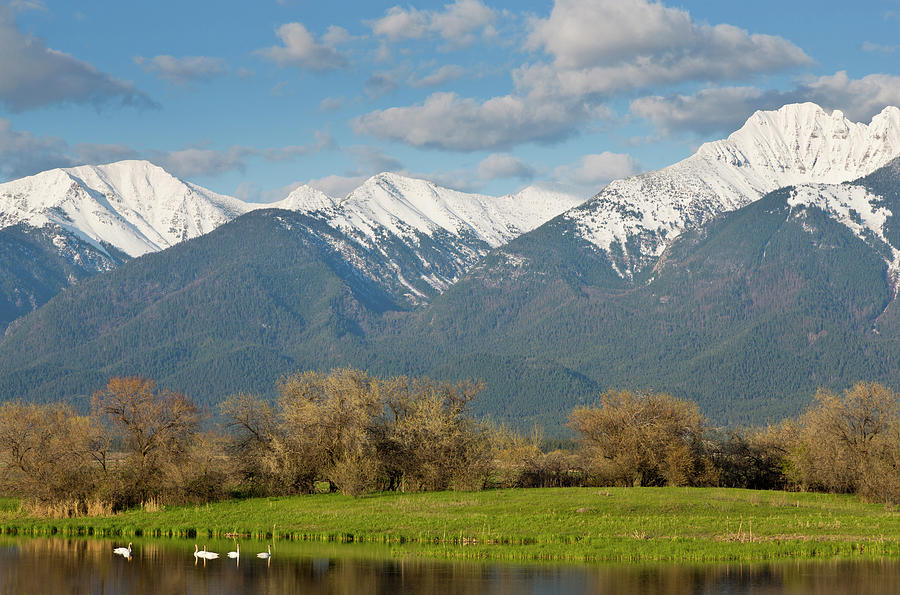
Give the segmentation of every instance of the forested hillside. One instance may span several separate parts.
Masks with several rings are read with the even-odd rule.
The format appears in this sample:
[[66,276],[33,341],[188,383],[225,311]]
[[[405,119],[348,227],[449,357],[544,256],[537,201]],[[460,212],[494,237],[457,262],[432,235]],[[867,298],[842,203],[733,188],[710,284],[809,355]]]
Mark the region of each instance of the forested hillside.
[[49,226],[38,228],[26,225],[16,225],[0,229],[0,334],[16,319],[38,308],[65,288],[100,271],[109,270],[127,260],[128,256],[108,246],[105,252],[67,232],[57,227]]
[[7,398],[21,396],[39,400],[62,398],[83,399],[115,373],[152,373],[204,401],[215,400],[234,390],[270,387],[279,375],[298,368],[342,365],[348,357],[360,357],[377,314],[395,306],[388,297],[373,286],[353,276],[351,267],[314,241],[317,236],[304,232],[304,225],[316,226],[320,223],[301,214],[284,211],[254,212],[213,232],[169,250],[141,257],[107,274],[96,276],[60,295],[12,329],[0,347],[0,358],[4,363],[0,390]]

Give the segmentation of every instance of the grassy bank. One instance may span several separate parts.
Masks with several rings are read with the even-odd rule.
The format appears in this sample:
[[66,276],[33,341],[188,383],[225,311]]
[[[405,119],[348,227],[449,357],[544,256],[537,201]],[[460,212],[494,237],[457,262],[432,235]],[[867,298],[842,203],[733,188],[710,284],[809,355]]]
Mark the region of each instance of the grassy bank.
[[379,494],[356,499],[334,494],[232,501],[193,507],[170,507],[154,512],[135,510],[112,516],[65,519],[36,519],[0,506],[0,528],[4,533],[74,535],[220,538],[232,533],[251,538],[292,540],[388,543],[397,555],[506,560],[622,561],[751,561],[787,558],[856,557],[900,557],[900,512],[865,503],[852,496],[704,488],[562,488],[407,494]]

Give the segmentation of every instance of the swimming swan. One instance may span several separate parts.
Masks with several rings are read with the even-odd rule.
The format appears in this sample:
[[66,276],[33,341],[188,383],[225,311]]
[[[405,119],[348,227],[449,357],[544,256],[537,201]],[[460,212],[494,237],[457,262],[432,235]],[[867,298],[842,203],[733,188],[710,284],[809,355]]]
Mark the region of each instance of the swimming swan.
[[267,552],[262,552],[257,554],[257,558],[267,559],[271,557],[271,546],[267,544]]
[[118,547],[113,549],[113,554],[121,555],[130,558],[132,553],[132,544],[130,541],[127,547]]

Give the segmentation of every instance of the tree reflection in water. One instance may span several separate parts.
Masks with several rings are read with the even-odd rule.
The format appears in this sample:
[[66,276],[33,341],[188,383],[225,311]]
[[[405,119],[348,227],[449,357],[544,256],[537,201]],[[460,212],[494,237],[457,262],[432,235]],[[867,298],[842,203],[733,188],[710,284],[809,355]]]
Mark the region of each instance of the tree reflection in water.
[[418,559],[392,560],[361,558],[359,550],[324,546],[318,554],[312,545],[276,544],[273,560],[246,560],[240,565],[229,559],[211,560],[205,565],[194,566],[193,542],[161,541],[135,542],[132,560],[112,555],[112,548],[122,543],[103,540],[0,538],[0,593],[287,593],[292,592],[365,594],[388,593],[444,594],[551,593],[752,593],[900,593],[900,561],[796,562],[761,565],[682,566],[674,565],[597,565],[591,566],[517,565],[438,562]]

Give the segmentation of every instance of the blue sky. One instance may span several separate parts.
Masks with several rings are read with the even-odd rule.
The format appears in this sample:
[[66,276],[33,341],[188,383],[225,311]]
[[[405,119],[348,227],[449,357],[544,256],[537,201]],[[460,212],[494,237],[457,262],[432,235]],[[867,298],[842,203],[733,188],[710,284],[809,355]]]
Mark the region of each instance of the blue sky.
[[815,101],[827,109],[841,109],[853,120],[867,121],[887,104],[900,106],[900,0],[852,3],[791,1],[653,3],[645,0],[611,0],[386,2],[274,0],[200,2],[159,0],[150,2],[15,0],[0,7],[0,179],[11,179],[53,167],[134,158],[150,159],[177,175],[223,193],[258,201],[276,200],[302,182],[339,196],[378,171],[393,170],[464,190],[500,194],[537,182],[563,185],[587,197],[611,179],[667,165],[690,155],[701,142],[726,136],[757,109],[771,109],[792,101]]

